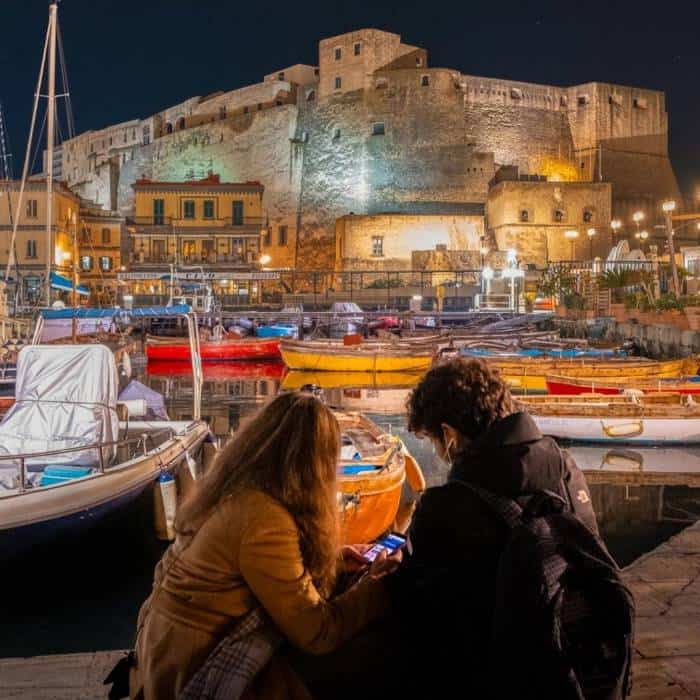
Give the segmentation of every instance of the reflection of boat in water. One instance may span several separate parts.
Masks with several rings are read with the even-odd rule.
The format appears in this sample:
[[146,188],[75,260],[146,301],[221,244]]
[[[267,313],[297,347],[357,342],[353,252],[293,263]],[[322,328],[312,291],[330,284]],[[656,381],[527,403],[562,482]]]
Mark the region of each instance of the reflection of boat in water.
[[587,472],[587,477],[595,482],[604,482],[606,478],[615,481],[611,477],[618,475],[626,477],[625,481],[644,483],[686,484],[700,486],[700,448],[622,447],[611,449],[606,447],[582,445],[572,445],[566,448],[581,469]]
[[[202,366],[204,381],[230,381],[240,379],[254,379],[258,378],[281,379],[285,372],[285,366],[282,362],[268,361],[249,362],[243,361],[222,361],[218,362],[208,362]],[[147,368],[149,376],[160,377],[186,377],[192,375],[192,367],[188,361],[157,361],[148,363]]]
[[324,399],[329,406],[343,410],[382,414],[400,414],[405,412],[407,400],[412,388],[337,388],[324,391]]
[[413,372],[427,371],[433,360],[433,349],[415,348],[387,343],[373,342],[348,345],[331,341],[283,341],[279,344],[283,359],[290,369],[317,372]]
[[423,490],[426,486],[416,461],[408,454],[399,437],[382,432],[378,426],[366,417],[355,413],[336,412],[344,436],[341,451],[339,482],[339,502],[342,512],[343,540],[348,543],[370,542],[389,529],[396,518],[399,508],[403,483],[407,478],[413,490]]
[[583,378],[591,382],[597,382],[602,379],[610,379],[629,382],[631,386],[636,382],[666,377],[678,377],[689,371],[694,371],[698,362],[692,358],[664,361],[656,361],[645,359],[573,359],[567,360],[544,358],[524,358],[512,359],[486,358],[489,363],[500,369],[502,376],[514,389],[547,390],[546,375],[560,375],[571,377]]
[[416,385],[423,375],[419,372],[323,372],[301,371],[292,370],[287,373],[282,382],[282,388],[286,390],[299,389],[306,385],[312,385],[324,389],[353,388],[375,388],[379,389],[400,388],[410,388]]
[[574,441],[629,444],[666,445],[700,444],[700,406],[682,395],[657,393],[643,396],[601,396],[590,394],[575,397],[567,396],[543,396],[520,398],[521,405],[530,413],[543,434]]
[[[209,340],[200,342],[200,353],[202,361],[233,360],[255,360],[279,358],[279,338],[236,338],[235,339]],[[146,342],[146,354],[149,360],[190,360],[190,346],[188,338],[162,338],[148,335]]]

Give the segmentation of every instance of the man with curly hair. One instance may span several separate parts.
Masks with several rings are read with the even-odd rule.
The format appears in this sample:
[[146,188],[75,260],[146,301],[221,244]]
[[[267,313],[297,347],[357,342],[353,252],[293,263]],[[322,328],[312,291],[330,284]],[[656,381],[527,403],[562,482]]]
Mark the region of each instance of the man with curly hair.
[[[498,495],[523,502],[533,492],[548,490],[561,495],[588,529],[598,532],[586,480],[570,456],[550,438],[543,436],[528,413],[519,411],[498,371],[483,360],[458,358],[433,367],[412,392],[407,403],[409,430],[431,441],[438,456],[450,467],[446,484],[428,489],[417,506],[409,532],[409,549],[398,572],[391,577],[390,588],[395,607],[403,621],[410,617],[410,628],[403,636],[411,638],[413,663],[436,670],[429,683],[430,692],[436,691],[436,680],[448,687],[452,681],[459,680],[460,697],[489,697],[489,682],[482,671],[488,667],[486,652],[490,633],[499,558],[507,542],[508,528],[488,505],[461,482],[467,482]],[[420,674],[415,677],[414,691],[420,682]]]

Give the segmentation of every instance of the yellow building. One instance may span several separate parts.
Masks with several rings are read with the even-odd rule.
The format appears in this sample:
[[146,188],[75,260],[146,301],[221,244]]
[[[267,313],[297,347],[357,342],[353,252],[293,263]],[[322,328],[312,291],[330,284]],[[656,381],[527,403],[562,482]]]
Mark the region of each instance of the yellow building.
[[121,268],[121,242],[124,219],[116,212],[103,210],[98,205],[82,200],[79,215],[80,220],[78,241],[79,251],[79,266],[81,282],[89,288],[95,301],[105,305],[117,302],[117,274]]
[[[52,272],[71,280],[73,268],[73,243],[79,220],[79,199],[59,182],[55,182],[52,200],[52,224],[50,241],[47,241],[46,227],[47,211],[46,180],[33,179],[26,182],[22,203],[19,213],[15,250],[16,265],[12,265],[10,276],[14,280],[19,280],[21,303],[33,304],[46,301],[44,293],[47,266],[49,262]],[[3,275],[8,262],[12,237],[13,223],[17,210],[21,181],[0,181],[0,231],[3,243],[0,247],[0,264]],[[55,288],[51,298],[57,298],[62,292]]]
[[211,174],[202,180],[179,182],[158,182],[140,179],[133,185],[135,192],[135,215],[127,220],[130,250],[130,272],[119,275],[121,279],[132,281],[131,290],[136,294],[165,294],[172,265],[176,271],[200,271],[202,276],[215,283],[216,293],[237,294],[236,275],[245,277],[261,267],[261,245],[266,232],[262,206],[264,187],[259,182],[223,183],[218,175]]

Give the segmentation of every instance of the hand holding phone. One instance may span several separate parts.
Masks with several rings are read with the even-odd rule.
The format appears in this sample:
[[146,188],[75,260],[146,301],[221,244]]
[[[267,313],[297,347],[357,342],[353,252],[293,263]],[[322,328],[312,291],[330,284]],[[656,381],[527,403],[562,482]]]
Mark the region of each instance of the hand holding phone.
[[363,553],[363,559],[368,563],[372,563],[379,556],[381,552],[386,552],[387,556],[394,554],[398,550],[406,544],[406,538],[395,533],[391,533],[379,539],[370,549]]

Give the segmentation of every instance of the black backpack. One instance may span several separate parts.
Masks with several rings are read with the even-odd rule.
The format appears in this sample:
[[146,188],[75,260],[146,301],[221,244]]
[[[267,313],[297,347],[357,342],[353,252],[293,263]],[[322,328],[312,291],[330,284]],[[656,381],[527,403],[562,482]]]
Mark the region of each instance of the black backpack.
[[634,598],[621,579],[619,568],[598,536],[594,534],[571,512],[563,498],[551,492],[539,492],[529,497],[524,506],[464,482],[460,482],[472,490],[507,523],[510,530],[507,542],[499,561],[490,653],[491,666],[490,683],[494,698],[523,697],[563,700],[621,700],[630,694],[634,628]]

